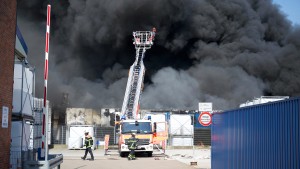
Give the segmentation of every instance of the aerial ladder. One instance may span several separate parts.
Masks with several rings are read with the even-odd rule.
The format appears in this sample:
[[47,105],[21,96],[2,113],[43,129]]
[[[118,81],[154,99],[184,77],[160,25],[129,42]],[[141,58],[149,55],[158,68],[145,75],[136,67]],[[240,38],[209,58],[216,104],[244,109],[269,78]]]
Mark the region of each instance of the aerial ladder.
[[128,139],[130,138],[132,133],[135,133],[137,138],[139,139],[138,144],[136,151],[144,152],[148,154],[148,156],[152,156],[154,144],[155,128],[156,124],[152,126],[152,121],[149,119],[143,119],[139,117],[139,105],[141,93],[142,93],[144,76],[145,72],[145,67],[143,61],[145,54],[146,50],[152,47],[155,36],[156,30],[154,27],[151,31],[139,31],[133,32],[133,43],[135,46],[136,52],[136,56],[135,61],[130,68],[125,94],[120,115],[122,121],[118,122],[119,128],[120,129],[118,133],[119,137],[118,146],[119,152],[122,157],[129,153],[128,143]]
[[145,54],[146,50],[151,48],[151,45],[152,47],[155,36],[156,30],[154,27],[152,31],[137,31],[133,32],[134,41],[133,43],[135,46],[136,52],[136,56],[135,61],[131,67],[130,67],[128,80],[122,107],[121,112],[121,117],[124,119],[133,119],[137,120],[138,119],[138,115],[140,98],[143,86],[144,77],[145,71],[145,67],[143,61]]

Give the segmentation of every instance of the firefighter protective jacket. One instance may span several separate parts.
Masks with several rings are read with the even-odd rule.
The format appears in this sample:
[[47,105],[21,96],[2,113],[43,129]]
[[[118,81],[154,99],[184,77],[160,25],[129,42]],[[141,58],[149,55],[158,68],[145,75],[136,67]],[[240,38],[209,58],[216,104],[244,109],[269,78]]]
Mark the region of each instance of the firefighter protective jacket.
[[92,137],[86,137],[85,140],[85,145],[87,148],[92,147],[93,143],[93,141]]
[[138,139],[134,137],[130,137],[132,138],[129,138],[128,143],[128,149],[133,150],[131,149],[136,149],[137,147],[137,145]]

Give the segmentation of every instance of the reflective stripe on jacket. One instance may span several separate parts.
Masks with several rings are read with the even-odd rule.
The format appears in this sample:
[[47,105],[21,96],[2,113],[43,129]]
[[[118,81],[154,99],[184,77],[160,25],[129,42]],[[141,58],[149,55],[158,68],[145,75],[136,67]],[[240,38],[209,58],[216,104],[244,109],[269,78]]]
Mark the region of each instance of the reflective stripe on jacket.
[[137,147],[137,145],[138,139],[132,137],[128,139],[128,148],[131,149],[136,149]]
[[91,144],[92,140],[92,137],[88,137],[90,138],[85,138],[85,145],[88,149],[88,147],[92,147],[92,142]]

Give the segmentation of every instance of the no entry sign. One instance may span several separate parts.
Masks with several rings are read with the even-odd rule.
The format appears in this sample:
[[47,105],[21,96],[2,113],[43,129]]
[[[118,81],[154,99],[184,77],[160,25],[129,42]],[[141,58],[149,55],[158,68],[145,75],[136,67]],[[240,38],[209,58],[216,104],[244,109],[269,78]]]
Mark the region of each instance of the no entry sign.
[[198,119],[199,123],[204,126],[209,126],[212,122],[212,117],[210,113],[211,112],[203,112],[199,115]]

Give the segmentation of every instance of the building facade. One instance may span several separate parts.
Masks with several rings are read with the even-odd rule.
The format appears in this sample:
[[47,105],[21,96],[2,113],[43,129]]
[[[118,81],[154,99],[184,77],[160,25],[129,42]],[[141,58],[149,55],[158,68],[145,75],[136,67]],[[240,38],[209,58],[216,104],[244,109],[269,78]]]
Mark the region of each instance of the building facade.
[[10,158],[10,147],[11,125],[12,99],[13,95],[13,88],[14,66],[15,49],[16,29],[16,12],[17,4],[16,0],[1,0],[0,3],[0,48],[0,109],[1,107],[0,116],[0,124],[1,122],[0,131],[1,135],[0,136],[0,168],[10,168],[9,164]]

